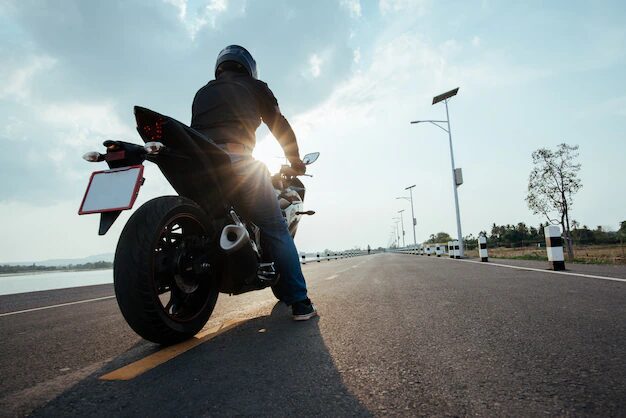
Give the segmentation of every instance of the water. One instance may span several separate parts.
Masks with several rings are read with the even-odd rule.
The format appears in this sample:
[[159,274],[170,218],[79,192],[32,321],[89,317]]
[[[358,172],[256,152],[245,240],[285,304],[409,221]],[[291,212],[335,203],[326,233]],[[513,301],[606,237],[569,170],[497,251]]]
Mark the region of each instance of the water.
[[55,272],[24,274],[0,276],[0,295],[20,293],[36,291],[85,286],[112,283],[113,281],[113,274],[112,269],[107,269],[103,270],[99,270],[72,272]]

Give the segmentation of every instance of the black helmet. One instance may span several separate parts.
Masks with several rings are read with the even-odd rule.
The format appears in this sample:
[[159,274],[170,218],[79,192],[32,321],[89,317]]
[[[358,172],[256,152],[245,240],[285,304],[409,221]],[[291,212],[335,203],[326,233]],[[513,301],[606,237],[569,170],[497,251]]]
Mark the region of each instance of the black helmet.
[[223,63],[229,61],[233,61],[242,65],[251,77],[258,79],[257,73],[256,62],[250,53],[244,48],[238,45],[229,45],[222,50],[218,55],[215,67],[215,75],[218,76],[218,67]]

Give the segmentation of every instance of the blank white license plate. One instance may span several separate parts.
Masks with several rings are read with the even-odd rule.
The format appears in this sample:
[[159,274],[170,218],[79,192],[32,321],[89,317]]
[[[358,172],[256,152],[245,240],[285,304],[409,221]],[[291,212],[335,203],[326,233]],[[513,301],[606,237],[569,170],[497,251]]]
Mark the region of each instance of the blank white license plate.
[[115,211],[131,209],[137,197],[143,178],[143,165],[137,165],[116,169],[94,172],[92,174],[79,211],[79,215]]

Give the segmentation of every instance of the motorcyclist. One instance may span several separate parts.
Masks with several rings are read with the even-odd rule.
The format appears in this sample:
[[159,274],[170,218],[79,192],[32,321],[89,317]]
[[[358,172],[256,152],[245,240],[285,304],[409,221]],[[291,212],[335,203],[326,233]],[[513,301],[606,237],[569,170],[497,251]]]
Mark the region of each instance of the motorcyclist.
[[297,250],[279,206],[269,172],[264,164],[254,159],[251,154],[256,142],[255,132],[262,120],[281,145],[294,174],[305,174],[306,167],[300,158],[296,137],[290,125],[281,113],[276,98],[266,84],[257,78],[256,62],[246,49],[237,45],[229,45],[218,54],[215,66],[215,80],[211,80],[197,92],[193,101],[191,127],[204,134],[229,154],[237,180],[233,203],[246,219],[257,225],[261,231],[263,251],[274,261],[280,279],[275,289],[281,300],[291,306],[294,320],[308,320],[318,314],[307,295],[306,283],[301,268]]

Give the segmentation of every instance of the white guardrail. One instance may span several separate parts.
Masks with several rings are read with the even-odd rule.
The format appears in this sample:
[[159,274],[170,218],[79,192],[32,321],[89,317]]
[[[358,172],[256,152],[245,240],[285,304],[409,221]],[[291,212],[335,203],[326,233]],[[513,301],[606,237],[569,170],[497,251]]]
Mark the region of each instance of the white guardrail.
[[300,263],[304,264],[316,262],[329,261],[360,256],[367,255],[371,255],[379,253],[381,251],[377,251],[371,250],[368,254],[368,250],[352,250],[350,251],[336,252],[322,253],[324,252],[317,253],[300,255]]
[[399,248],[388,248],[386,252],[397,253],[418,255],[425,256],[437,256],[435,257],[447,256],[450,254],[449,245],[440,243],[441,244],[427,244],[414,246],[410,246]]
[[[441,257],[446,255],[451,258],[460,259],[459,241],[450,241],[445,244],[440,243],[436,244],[421,244],[400,248],[393,248],[387,249],[388,252],[421,255]],[[556,225],[550,225],[543,228],[546,244],[547,257],[552,269],[556,271],[565,270],[565,266],[563,248],[563,240],[560,227]],[[482,262],[489,262],[487,239],[483,235],[479,235],[478,240],[478,254]]]

